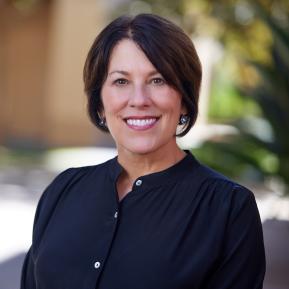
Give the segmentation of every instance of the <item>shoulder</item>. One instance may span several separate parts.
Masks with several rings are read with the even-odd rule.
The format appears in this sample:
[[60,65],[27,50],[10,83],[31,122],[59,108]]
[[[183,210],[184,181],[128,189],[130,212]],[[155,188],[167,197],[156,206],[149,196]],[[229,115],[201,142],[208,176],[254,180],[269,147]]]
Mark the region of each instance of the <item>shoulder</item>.
[[231,192],[238,195],[251,195],[252,193],[248,188],[234,180],[233,180],[226,176],[200,163],[197,173],[202,181],[207,184],[210,188],[214,188],[219,190],[225,193],[227,193]]
[[97,179],[97,176],[101,176],[106,175],[109,170],[110,164],[112,160],[106,162],[101,164],[90,166],[69,168],[57,175],[54,179],[46,188],[42,194],[39,201],[37,205],[34,221],[33,232],[33,243],[38,242],[44,231],[60,200],[65,194],[69,194],[71,188],[77,184],[81,183],[81,185],[89,181]]
[[222,221],[227,228],[230,228],[234,224],[238,224],[239,227],[253,226],[256,230],[260,230],[260,217],[254,193],[250,189],[243,185],[200,163],[196,171],[196,176],[199,188],[197,193],[208,213],[211,215],[214,220],[218,219]]
[[39,204],[40,206],[44,201],[45,203],[48,198],[52,201],[58,198],[59,194],[68,188],[76,182],[84,178],[91,176],[92,173],[96,174],[101,172],[104,173],[106,171],[110,161],[101,164],[90,166],[79,167],[75,167],[69,168],[58,174],[47,187],[43,193],[40,199]]
[[54,179],[49,185],[45,191],[44,196],[48,188],[50,192],[52,189],[54,192],[59,190],[65,189],[66,187],[83,178],[89,177],[93,174],[95,175],[102,174],[106,174],[109,169],[110,165],[113,160],[114,159],[112,159],[103,163],[95,165],[90,166],[76,167],[69,168],[58,174]]
[[254,195],[252,191],[246,187],[201,163],[193,157],[195,164],[192,168],[187,174],[186,181],[187,185],[197,191],[198,196],[203,199],[213,204],[226,208],[238,207],[243,205],[248,202],[255,203],[255,199]]

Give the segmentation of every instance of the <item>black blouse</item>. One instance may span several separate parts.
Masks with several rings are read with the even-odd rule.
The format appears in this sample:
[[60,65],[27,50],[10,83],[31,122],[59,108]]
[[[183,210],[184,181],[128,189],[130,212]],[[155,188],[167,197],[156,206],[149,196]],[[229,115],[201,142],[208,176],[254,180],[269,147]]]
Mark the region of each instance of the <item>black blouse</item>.
[[134,183],[132,190],[120,202],[117,196],[116,181],[122,169],[116,158],[100,165],[69,169],[60,174],[46,189],[39,202],[36,213],[33,234],[33,243],[25,259],[22,272],[21,289],[201,289],[258,289],[262,287],[265,270],[265,257],[261,222],[254,197],[250,191],[199,163],[191,154],[187,153],[186,157],[173,166],[163,171],[139,177]]

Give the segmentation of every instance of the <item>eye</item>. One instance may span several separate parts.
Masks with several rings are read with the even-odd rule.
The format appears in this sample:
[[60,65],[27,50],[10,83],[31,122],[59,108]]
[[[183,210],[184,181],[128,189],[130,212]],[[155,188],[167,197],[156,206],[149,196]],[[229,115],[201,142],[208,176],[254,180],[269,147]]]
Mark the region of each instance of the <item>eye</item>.
[[123,78],[118,78],[120,79],[116,79],[113,83],[117,85],[122,86],[126,85],[128,82],[129,81]]
[[151,81],[151,83],[152,83],[156,85],[161,85],[165,83],[165,80],[163,78],[159,77],[155,78],[154,77]]

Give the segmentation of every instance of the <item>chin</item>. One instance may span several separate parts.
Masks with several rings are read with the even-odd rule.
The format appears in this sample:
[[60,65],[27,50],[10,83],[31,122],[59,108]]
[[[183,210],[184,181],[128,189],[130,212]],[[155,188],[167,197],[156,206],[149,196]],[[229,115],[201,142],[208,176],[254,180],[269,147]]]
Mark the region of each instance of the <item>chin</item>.
[[127,151],[128,151],[133,154],[138,154],[143,155],[151,153],[157,150],[157,148],[159,147],[152,143],[146,143],[143,141],[138,141],[140,142],[134,141],[133,143],[122,145],[121,147]]
[[139,146],[140,147],[135,147],[127,148],[127,150],[133,154],[145,155],[153,152],[157,149],[153,148],[150,148]]

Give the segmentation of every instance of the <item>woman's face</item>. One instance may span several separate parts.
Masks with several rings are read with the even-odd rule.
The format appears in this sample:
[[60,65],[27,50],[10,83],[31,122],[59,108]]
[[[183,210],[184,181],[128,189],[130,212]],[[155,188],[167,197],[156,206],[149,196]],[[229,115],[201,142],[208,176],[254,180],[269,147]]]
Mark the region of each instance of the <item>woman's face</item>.
[[116,143],[119,154],[124,151],[135,154],[146,154],[167,148],[176,149],[176,144],[175,134],[177,125],[179,121],[180,114],[185,112],[182,106],[181,96],[179,92],[167,84],[163,77],[156,69],[137,45],[131,40],[126,39],[119,42],[112,51],[108,68],[108,75],[102,87],[101,93],[104,110],[103,114],[110,132]]

